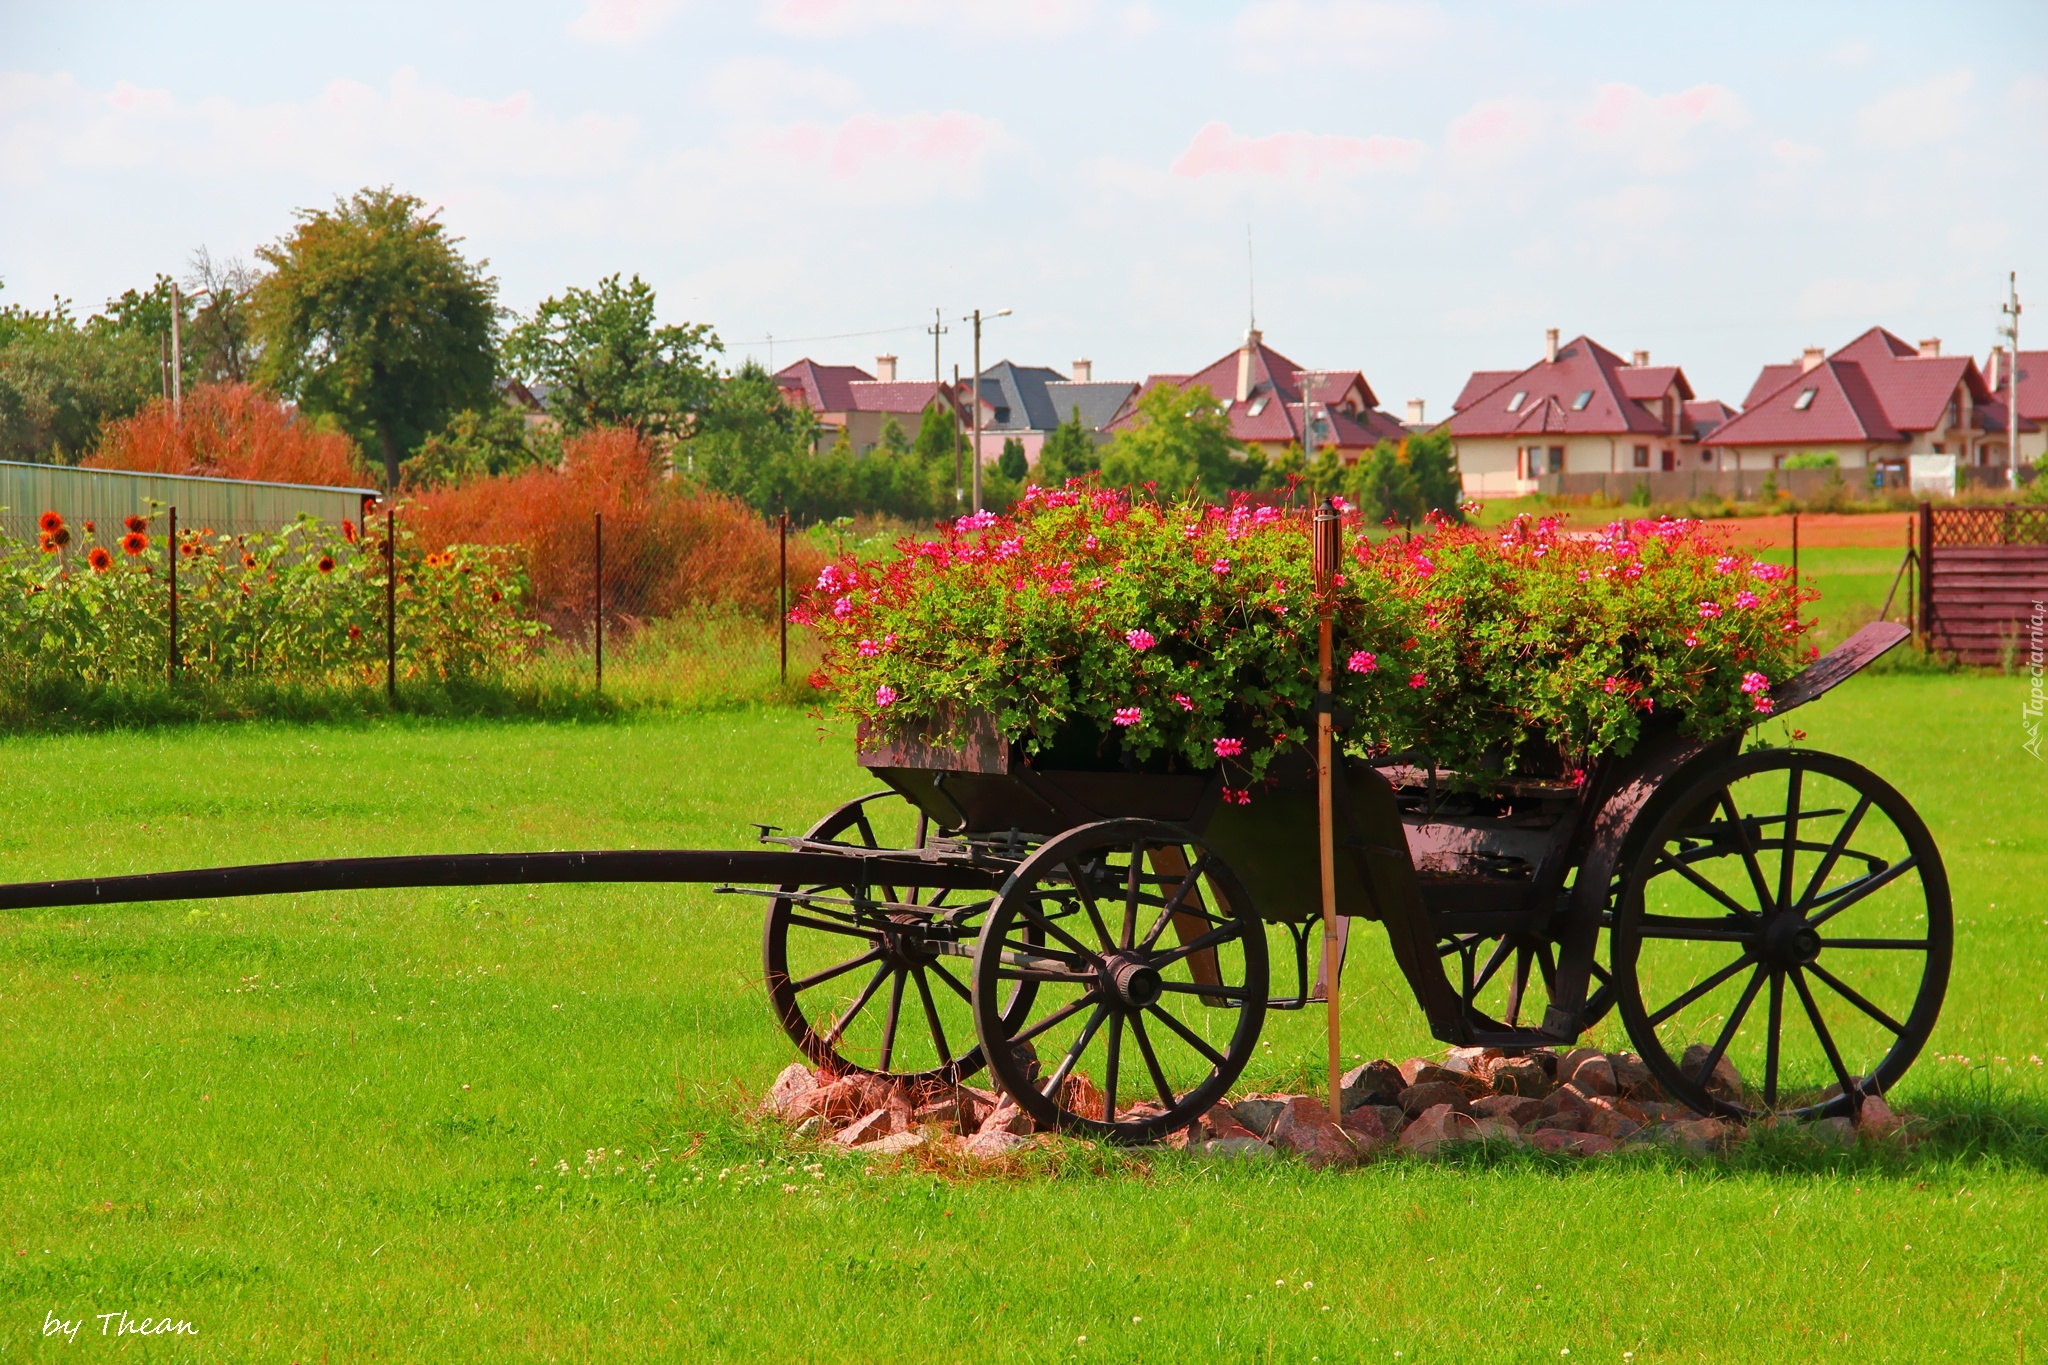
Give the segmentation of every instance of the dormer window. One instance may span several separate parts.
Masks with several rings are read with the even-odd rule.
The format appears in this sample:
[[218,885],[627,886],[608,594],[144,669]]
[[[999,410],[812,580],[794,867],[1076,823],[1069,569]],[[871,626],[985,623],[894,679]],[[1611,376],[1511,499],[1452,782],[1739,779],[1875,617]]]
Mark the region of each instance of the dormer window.
[[1505,409],[1510,412],[1517,412],[1527,397],[1527,391],[1516,391],[1509,400]]
[[1268,405],[1269,401],[1269,395],[1261,395],[1252,401],[1248,411],[1248,416],[1256,418],[1261,415]]
[[1583,411],[1589,404],[1593,396],[1593,391],[1589,390],[1578,393],[1571,406],[1573,411]]
[[1807,387],[1798,394],[1794,401],[1793,406],[1796,411],[1806,411],[1811,407],[1817,395],[1817,387]]

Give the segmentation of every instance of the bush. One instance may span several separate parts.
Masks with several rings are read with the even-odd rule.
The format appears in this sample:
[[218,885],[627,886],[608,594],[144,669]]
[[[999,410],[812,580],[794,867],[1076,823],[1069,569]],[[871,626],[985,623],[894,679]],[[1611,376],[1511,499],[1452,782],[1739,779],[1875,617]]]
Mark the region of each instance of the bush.
[[[1028,491],[1016,517],[964,517],[937,539],[903,542],[893,561],[844,560],[827,566],[797,610],[823,637],[826,661],[813,681],[834,691],[840,709],[870,724],[957,723],[965,709],[989,711],[1002,734],[1071,763],[1078,743],[1091,759],[1204,769],[1221,762],[1240,785],[1261,775],[1273,754],[1305,741],[1313,724],[1317,640],[1308,521],[1264,507],[1158,503],[1073,485],[1057,492]],[[1673,718],[1690,733],[1722,734],[1771,709],[1770,687],[1798,670],[1801,593],[1784,570],[1728,551],[1692,522],[1635,520],[1581,540],[1523,516],[1499,534],[1462,528],[1433,516],[1422,536],[1357,541],[1335,604],[1339,700],[1357,715],[1346,736],[1355,751],[1377,756],[1415,749],[1456,770],[1566,775],[1604,753],[1627,753],[1648,717]]]
[[203,384],[184,397],[182,418],[165,399],[153,400],[135,415],[109,424],[95,454],[84,462],[87,467],[327,486],[363,486],[368,475],[350,438],[330,426],[293,415],[271,396],[247,384]]

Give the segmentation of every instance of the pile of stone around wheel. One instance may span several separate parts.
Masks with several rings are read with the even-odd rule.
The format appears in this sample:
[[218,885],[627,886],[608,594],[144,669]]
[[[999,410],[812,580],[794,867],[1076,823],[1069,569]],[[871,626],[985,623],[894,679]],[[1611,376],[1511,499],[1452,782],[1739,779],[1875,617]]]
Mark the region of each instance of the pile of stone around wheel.
[[[1551,1153],[1595,1155],[1630,1145],[1664,1142],[1697,1151],[1719,1150],[1745,1139],[1743,1125],[1671,1102],[1638,1057],[1586,1048],[1502,1053],[1496,1049],[1454,1048],[1441,1060],[1373,1061],[1343,1076],[1343,1115],[1334,1117],[1320,1097],[1297,1094],[1249,1095],[1217,1103],[1198,1123],[1165,1139],[1168,1145],[1218,1155],[1269,1157],[1290,1152],[1317,1166],[1356,1162],[1381,1152],[1431,1153],[1454,1144],[1485,1141],[1525,1146]],[[970,1086],[910,1082],[866,1075],[840,1077],[795,1063],[779,1076],[762,1108],[796,1127],[797,1135],[873,1154],[901,1154],[931,1143],[977,1157],[998,1157],[1039,1141],[1035,1121],[1007,1097]],[[1879,1098],[1865,1099],[1858,1118],[1833,1118],[1806,1125],[1815,1138],[1842,1144],[1898,1137],[1904,1124]],[[1062,1107],[1084,1116],[1100,1117],[1101,1093],[1078,1072],[1064,1082]],[[1716,1064],[1707,1089],[1718,1098],[1740,1101],[1743,1080],[1725,1057]],[[1163,1112],[1154,1104],[1119,1106],[1121,1121]],[[1695,1046],[1680,1064],[1694,1070],[1706,1059],[1707,1049]]]

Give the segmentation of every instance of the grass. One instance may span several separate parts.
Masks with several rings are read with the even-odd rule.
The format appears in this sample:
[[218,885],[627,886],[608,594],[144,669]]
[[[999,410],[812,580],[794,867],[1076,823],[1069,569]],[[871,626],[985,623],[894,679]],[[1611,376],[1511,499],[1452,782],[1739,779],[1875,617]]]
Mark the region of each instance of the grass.
[[[1939,1138],[1903,1156],[1761,1143],[1726,1162],[1655,1154],[1577,1164],[1490,1151],[1330,1174],[1067,1147],[1002,1178],[870,1173],[863,1159],[825,1159],[746,1117],[750,1098],[792,1057],[760,998],[757,904],[695,888],[608,887],[413,891],[97,909],[0,917],[0,1353],[240,1360],[823,1359],[864,1351],[936,1359],[1533,1361],[1805,1360],[1832,1351],[1875,1360],[2011,1360],[2043,1336],[2048,1087],[2033,1057],[2048,1055],[2048,833],[2041,768],[2019,750],[2019,679],[1901,674],[1857,679],[1798,717],[1815,745],[1856,756],[1902,787],[1936,829],[1955,885],[1960,937],[1948,1008],[1930,1051],[1900,1101],[1939,1120]],[[11,880],[283,858],[472,849],[745,844],[754,818],[797,827],[868,785],[843,734],[793,709],[642,713],[599,724],[381,718],[345,726],[273,723],[8,739],[0,808],[0,876]],[[1357,953],[1348,980],[1347,1049],[1398,1058],[1431,1046],[1382,949]],[[1317,1067],[1320,1019],[1275,1017],[1251,1083],[1277,1083]],[[116,1342],[95,1315],[118,1311],[190,1321],[199,1336]],[[82,1324],[74,1343],[43,1335],[52,1315]]]

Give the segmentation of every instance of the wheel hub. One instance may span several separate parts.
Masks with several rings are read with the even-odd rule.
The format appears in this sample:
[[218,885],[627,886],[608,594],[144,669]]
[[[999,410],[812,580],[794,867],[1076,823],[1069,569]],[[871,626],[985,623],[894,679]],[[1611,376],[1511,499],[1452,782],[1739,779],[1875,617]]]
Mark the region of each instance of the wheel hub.
[[1818,932],[1801,916],[1795,913],[1785,913],[1773,917],[1763,930],[1758,945],[1759,956],[1769,963],[1782,968],[1810,965],[1819,957],[1822,945]]
[[1105,962],[1104,973],[1112,999],[1129,1009],[1143,1009],[1157,1002],[1163,993],[1159,971],[1141,958],[1131,954],[1118,954]]
[[885,958],[891,966],[901,969],[912,969],[935,961],[938,957],[923,931],[928,922],[914,915],[891,915],[890,925],[882,930],[879,945]]

